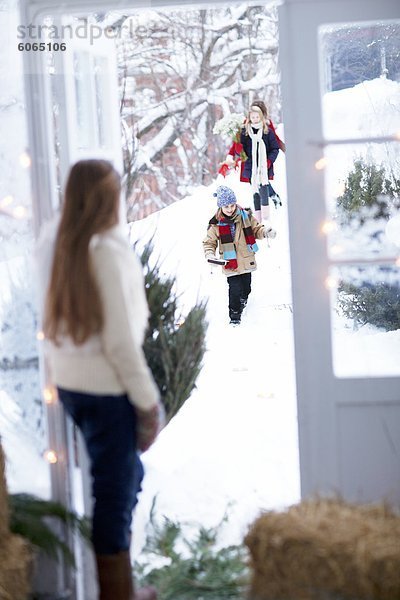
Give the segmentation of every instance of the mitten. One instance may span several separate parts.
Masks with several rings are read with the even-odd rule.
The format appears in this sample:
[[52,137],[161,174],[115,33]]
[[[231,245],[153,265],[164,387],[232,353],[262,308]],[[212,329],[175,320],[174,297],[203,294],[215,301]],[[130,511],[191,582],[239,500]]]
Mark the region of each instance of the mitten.
[[149,449],[156,439],[158,434],[165,424],[165,412],[163,404],[159,403],[149,410],[145,410],[135,407],[137,418],[137,446],[139,450],[143,452]]
[[273,239],[276,237],[277,233],[275,229],[274,229],[270,226],[265,226],[264,229],[264,237],[267,238]]
[[224,177],[226,177],[226,176],[230,170],[230,166],[226,163],[222,163],[222,164],[219,169],[218,172],[220,174]]

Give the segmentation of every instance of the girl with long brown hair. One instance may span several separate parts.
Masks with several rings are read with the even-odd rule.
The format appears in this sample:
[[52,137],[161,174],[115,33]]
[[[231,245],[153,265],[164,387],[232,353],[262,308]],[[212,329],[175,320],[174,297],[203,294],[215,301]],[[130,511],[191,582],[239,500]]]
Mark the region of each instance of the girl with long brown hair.
[[46,350],[52,381],[57,388],[60,402],[82,432],[91,462],[92,488],[94,500],[92,540],[96,556],[101,600],[153,600],[158,596],[153,587],[134,591],[129,554],[132,515],[143,476],[143,469],[138,452],[146,450],[155,439],[162,421],[162,411],[158,391],[146,362],[142,349],[148,314],[141,264],[133,253],[118,223],[121,184],[119,175],[109,161],[97,160],[82,160],[72,167],[67,181],[61,218],[56,236],[51,270],[44,309],[44,331],[46,339]]

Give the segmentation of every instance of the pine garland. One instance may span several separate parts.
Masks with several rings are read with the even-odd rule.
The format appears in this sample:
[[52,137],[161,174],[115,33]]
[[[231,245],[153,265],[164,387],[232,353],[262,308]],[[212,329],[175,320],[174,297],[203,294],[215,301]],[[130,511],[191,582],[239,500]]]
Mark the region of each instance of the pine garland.
[[150,311],[149,325],[147,330],[143,347],[146,358],[159,389],[166,413],[167,422],[175,416],[194,389],[196,381],[202,367],[202,361],[205,351],[205,339],[207,326],[206,319],[206,304],[202,302],[197,303],[183,319],[178,314],[178,301],[175,291],[175,277],[160,277],[160,267],[158,261],[150,267],[150,259],[153,249],[151,240],[146,245],[140,257],[144,269],[146,293]]

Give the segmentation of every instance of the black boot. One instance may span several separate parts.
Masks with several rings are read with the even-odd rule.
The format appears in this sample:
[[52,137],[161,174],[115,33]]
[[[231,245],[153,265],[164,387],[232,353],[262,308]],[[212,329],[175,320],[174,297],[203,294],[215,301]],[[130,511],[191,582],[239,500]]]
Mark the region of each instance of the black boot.
[[241,311],[236,311],[230,310],[229,312],[230,320],[230,324],[235,325],[239,325],[241,321]]

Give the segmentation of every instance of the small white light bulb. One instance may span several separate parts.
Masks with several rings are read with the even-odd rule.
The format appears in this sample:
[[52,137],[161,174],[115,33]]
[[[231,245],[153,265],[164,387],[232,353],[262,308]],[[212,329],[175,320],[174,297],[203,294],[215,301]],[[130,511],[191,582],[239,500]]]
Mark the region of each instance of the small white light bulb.
[[49,449],[44,452],[44,457],[50,464],[54,464],[58,462],[58,458],[57,454],[54,450],[50,449]]
[[328,162],[327,158],[325,157],[323,157],[316,161],[314,165],[316,170],[322,170],[327,166]]
[[19,161],[22,167],[25,168],[29,168],[31,165],[31,159],[28,153],[26,152],[22,152],[19,157]]
[[336,277],[332,276],[328,276],[325,280],[325,287],[328,289],[336,289],[338,285],[338,281]]
[[55,399],[54,388],[53,388],[50,386],[46,386],[43,390],[43,397],[46,404],[51,404],[53,403]]
[[326,234],[326,235],[333,232],[333,231],[337,230],[337,225],[334,221],[328,220],[326,220],[326,221],[322,223],[321,228],[322,233]]

